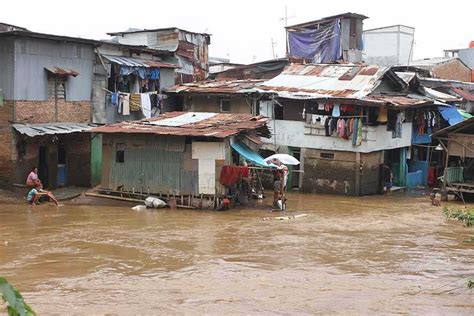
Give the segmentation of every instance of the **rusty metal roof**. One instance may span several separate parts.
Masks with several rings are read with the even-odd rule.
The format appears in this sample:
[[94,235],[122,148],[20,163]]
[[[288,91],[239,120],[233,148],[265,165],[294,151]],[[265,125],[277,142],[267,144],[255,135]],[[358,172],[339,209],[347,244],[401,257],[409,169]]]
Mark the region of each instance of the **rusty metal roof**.
[[181,68],[177,65],[160,61],[148,60],[141,59],[137,58],[118,56],[109,55],[101,54],[104,58],[113,63],[125,66],[135,67],[156,68]]
[[80,73],[76,71],[71,69],[58,67],[57,66],[54,66],[50,67],[45,67],[46,70],[51,73],[58,76],[66,76],[70,75],[74,77],[78,76]]
[[390,68],[372,65],[342,64],[289,64],[282,73],[274,78],[264,82],[256,88],[257,91],[274,93],[283,98],[298,99],[335,98],[363,99],[377,88],[381,81],[380,80]]
[[107,125],[95,128],[90,132],[99,133],[114,133],[137,134],[145,134],[164,135],[206,137],[224,138],[235,135],[243,131],[254,130],[265,125],[268,119],[261,116],[254,116],[250,114],[232,114],[214,113],[192,112],[167,112],[155,118],[136,121],[130,121]]
[[468,101],[474,101],[474,94],[472,94],[469,90],[461,88],[452,88],[451,90],[457,94],[465,100]]
[[428,106],[433,105],[433,101],[427,98],[424,98],[420,96],[416,98],[407,96],[402,96],[380,95],[370,95],[364,100],[374,103],[386,104],[390,107],[401,108],[420,107],[423,106]]
[[208,80],[199,82],[189,83],[178,85],[165,89],[166,92],[170,92],[179,93],[183,92],[192,93],[244,93],[247,89],[252,89],[263,82],[263,79],[247,79],[243,80]]

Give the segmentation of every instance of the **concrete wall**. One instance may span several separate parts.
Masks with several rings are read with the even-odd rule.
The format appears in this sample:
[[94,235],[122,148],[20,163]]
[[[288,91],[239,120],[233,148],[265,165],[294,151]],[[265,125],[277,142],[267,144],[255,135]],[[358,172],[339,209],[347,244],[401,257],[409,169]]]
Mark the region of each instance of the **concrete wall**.
[[465,65],[460,61],[456,59],[444,63],[438,64],[431,69],[435,77],[441,79],[455,80],[469,82],[471,81],[471,70]]
[[92,45],[88,45],[75,43],[59,42],[51,40],[44,40],[24,38],[16,38],[15,43],[14,96],[14,100],[44,101],[48,99],[48,95],[47,72],[44,67],[59,67],[72,69],[80,73],[77,77],[68,76],[66,87],[66,100],[71,101],[91,101],[92,77],[94,58],[94,53]]
[[398,65],[408,65],[412,55],[413,51],[414,29],[412,28],[399,25],[364,31],[363,36],[364,43],[363,60],[368,64],[374,64],[383,66]]
[[273,136],[269,139],[263,139],[265,143],[274,144],[273,134],[276,135],[276,142],[277,146],[288,146],[326,150],[333,150],[366,153],[383,150],[397,148],[406,147],[411,145],[412,123],[402,123],[402,138],[392,138],[392,131],[386,131],[386,125],[372,126],[363,126],[362,141],[361,146],[352,147],[352,142],[336,136],[324,136],[324,128],[318,124],[310,124],[300,121],[278,120],[270,120],[268,124]]
[[[383,152],[380,151],[366,154],[362,154],[353,152],[347,152],[324,150],[306,149],[304,152],[304,171],[302,183],[302,191],[312,193],[321,193],[351,195],[367,195],[379,193],[381,188],[381,181],[380,164],[383,163]],[[325,158],[323,154],[331,154],[333,158]]]

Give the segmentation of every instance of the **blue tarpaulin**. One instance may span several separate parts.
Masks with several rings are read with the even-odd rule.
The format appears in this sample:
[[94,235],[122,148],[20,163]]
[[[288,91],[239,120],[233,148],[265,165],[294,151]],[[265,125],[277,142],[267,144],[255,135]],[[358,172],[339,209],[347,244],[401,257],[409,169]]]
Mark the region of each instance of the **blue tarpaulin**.
[[264,158],[262,157],[256,152],[252,150],[247,146],[244,144],[240,142],[236,142],[232,144],[231,143],[231,147],[247,160],[253,163],[263,167],[271,167],[264,160]]
[[342,59],[342,52],[340,42],[340,36],[341,32],[340,25],[340,19],[336,19],[326,24],[321,26],[317,29],[295,30],[288,31],[288,37],[289,53],[290,57],[297,57],[309,59],[315,63],[326,63],[336,61]]
[[463,117],[457,110],[456,106],[438,106],[438,109],[443,118],[448,122],[451,126],[459,123],[463,121]]

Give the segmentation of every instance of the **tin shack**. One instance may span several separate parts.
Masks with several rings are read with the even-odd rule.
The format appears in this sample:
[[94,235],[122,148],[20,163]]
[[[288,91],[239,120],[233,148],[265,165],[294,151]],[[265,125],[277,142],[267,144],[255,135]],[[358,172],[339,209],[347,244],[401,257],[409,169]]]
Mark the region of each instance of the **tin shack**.
[[225,194],[225,187],[218,182],[222,166],[237,163],[233,157],[232,144],[239,142],[245,142],[258,136],[268,136],[267,118],[250,114],[231,114],[200,112],[167,112],[156,117],[137,121],[129,121],[97,127],[91,132],[103,134],[103,145],[101,189],[119,192],[131,192],[145,194],[186,196],[215,197]]

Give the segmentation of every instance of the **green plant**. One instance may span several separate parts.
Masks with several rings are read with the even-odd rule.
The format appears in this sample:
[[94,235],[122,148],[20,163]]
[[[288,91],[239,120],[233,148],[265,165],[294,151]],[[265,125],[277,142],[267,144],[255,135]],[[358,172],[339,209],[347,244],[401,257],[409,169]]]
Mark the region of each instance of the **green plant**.
[[474,280],[468,280],[468,288],[470,289],[474,288]]
[[6,279],[0,276],[0,293],[2,297],[3,301],[7,303],[7,311],[9,316],[33,316],[37,314],[31,309],[31,307],[26,304],[22,296],[17,289],[10,285]]
[[474,226],[474,209],[460,209],[456,208],[450,209],[446,207],[444,207],[443,212],[445,216],[449,219],[454,219],[462,222],[467,226]]

